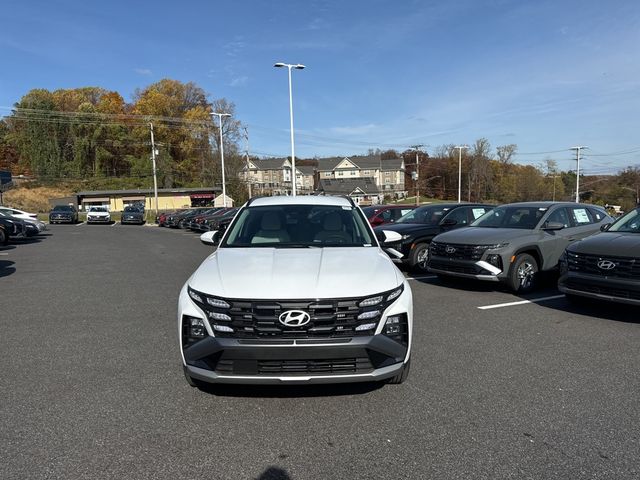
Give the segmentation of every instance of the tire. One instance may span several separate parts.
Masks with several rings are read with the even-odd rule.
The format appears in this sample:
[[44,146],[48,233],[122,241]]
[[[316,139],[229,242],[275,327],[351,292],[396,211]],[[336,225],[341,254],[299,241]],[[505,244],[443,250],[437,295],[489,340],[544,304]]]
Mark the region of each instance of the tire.
[[4,229],[5,228],[0,228],[0,246],[4,246],[8,244],[9,239],[8,235]]
[[410,372],[411,360],[410,358],[403,367],[401,371],[393,377],[392,377],[386,382],[389,384],[401,384],[407,379]]
[[410,268],[414,271],[422,273],[426,273],[428,271],[427,266],[428,257],[429,249],[429,244],[425,243],[420,243],[414,247],[410,254]]
[[536,276],[539,271],[537,261],[530,254],[518,254],[511,268],[508,279],[508,285],[511,290],[516,293],[526,293],[532,291],[535,287]]

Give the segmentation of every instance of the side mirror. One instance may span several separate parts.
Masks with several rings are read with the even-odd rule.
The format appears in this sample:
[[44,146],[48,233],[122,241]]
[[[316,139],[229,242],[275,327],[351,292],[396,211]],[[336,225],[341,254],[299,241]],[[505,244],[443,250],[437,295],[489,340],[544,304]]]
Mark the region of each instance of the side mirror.
[[612,224],[613,223],[605,223],[607,224],[603,224],[600,228],[601,231],[604,232],[608,231]]
[[201,242],[208,245],[216,245],[216,236],[218,232],[216,231],[210,231],[202,234],[200,237]]
[[376,232],[376,236],[381,243],[385,244],[398,242],[402,240],[402,235],[397,232],[388,230],[383,230]]
[[454,219],[445,218],[440,222],[440,226],[453,226],[457,224],[458,222]]
[[563,224],[559,222],[546,222],[544,226],[543,227],[544,230],[548,230],[552,231],[564,229],[564,224]]

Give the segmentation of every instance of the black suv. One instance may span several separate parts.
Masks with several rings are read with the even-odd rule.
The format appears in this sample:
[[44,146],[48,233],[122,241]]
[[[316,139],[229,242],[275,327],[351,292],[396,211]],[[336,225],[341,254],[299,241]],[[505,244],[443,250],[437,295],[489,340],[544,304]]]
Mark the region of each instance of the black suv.
[[0,215],[0,245],[6,245],[9,241],[9,237],[26,237],[26,231],[25,222],[18,218],[9,216]]
[[[485,213],[494,208],[494,205],[476,204],[441,203],[437,204],[423,205],[411,211],[400,218],[394,223],[382,225],[373,229],[377,233],[383,230],[396,232],[402,236],[402,240],[396,243],[385,243],[385,249],[396,263],[401,263],[412,269],[423,272],[427,272],[427,264],[429,244],[436,235],[453,229],[467,226]],[[403,256],[398,257],[395,253],[396,251]]]
[[74,206],[67,205],[56,205],[49,213],[49,224],[58,223],[78,223],[78,213]]
[[560,271],[559,288],[571,301],[577,297],[586,297],[628,304],[640,305],[640,208],[636,208],[613,223],[602,227],[603,232],[569,246],[560,260]]

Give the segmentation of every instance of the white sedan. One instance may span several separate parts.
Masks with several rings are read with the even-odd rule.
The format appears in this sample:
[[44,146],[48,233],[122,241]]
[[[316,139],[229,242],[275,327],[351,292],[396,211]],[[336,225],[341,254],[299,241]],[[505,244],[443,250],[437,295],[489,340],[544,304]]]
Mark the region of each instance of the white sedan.
[[33,213],[30,213],[20,210],[3,206],[0,206],[0,210],[11,216],[19,218],[26,220],[37,220],[37,214]]

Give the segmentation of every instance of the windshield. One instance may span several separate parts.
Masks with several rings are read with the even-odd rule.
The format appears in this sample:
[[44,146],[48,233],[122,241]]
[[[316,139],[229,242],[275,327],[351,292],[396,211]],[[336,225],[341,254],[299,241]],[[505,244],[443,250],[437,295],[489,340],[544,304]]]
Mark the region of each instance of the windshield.
[[442,219],[449,211],[451,207],[447,207],[435,205],[428,206],[424,206],[416,208],[403,216],[394,223],[414,223],[432,225],[438,225]]
[[125,213],[126,212],[131,212],[140,213],[140,209],[138,207],[128,206],[124,208]]
[[534,229],[549,208],[545,207],[518,206],[502,206],[494,209],[486,213],[469,226],[473,227],[502,228],[529,229]]
[[89,212],[108,212],[108,210],[104,207],[91,207],[89,210]]
[[55,206],[53,210],[54,211],[63,211],[68,212],[72,211],[72,207],[68,206]]
[[640,209],[636,209],[629,212],[620,218],[609,228],[608,232],[619,232],[636,233],[640,233]]
[[367,225],[357,209],[349,206],[301,205],[275,205],[269,206],[248,207],[242,210],[221,247],[263,247],[286,248],[322,247],[359,247],[376,245]]

